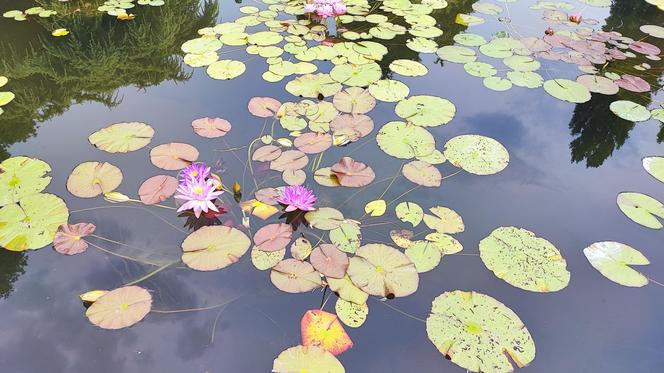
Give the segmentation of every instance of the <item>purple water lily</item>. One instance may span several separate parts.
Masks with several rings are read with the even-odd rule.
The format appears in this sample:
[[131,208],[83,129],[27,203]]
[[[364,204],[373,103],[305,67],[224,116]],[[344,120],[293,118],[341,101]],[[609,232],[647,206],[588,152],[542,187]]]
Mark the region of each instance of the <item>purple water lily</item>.
[[217,190],[214,179],[205,179],[193,178],[181,183],[174,198],[186,201],[177,211],[193,210],[196,217],[200,217],[201,213],[206,213],[210,210],[218,212],[218,209],[213,202],[224,192],[221,190]]
[[180,174],[180,184],[187,183],[192,180],[197,180],[199,181],[204,180],[210,175],[211,171],[211,167],[208,167],[205,163],[197,162],[198,163],[193,163],[182,170]]
[[286,206],[285,211],[290,212],[298,210],[305,211],[311,211],[315,209],[313,206],[316,202],[317,198],[312,191],[301,185],[295,186],[287,186],[276,201]]

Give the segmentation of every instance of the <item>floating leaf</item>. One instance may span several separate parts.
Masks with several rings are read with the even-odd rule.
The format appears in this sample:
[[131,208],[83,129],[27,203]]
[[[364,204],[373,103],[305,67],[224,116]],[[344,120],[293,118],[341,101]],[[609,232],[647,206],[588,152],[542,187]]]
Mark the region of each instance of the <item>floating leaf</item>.
[[280,210],[273,206],[257,200],[255,199],[240,202],[240,206],[245,213],[249,213],[264,220],[269,218],[280,211]]
[[10,204],[0,208],[0,246],[11,251],[24,251],[30,249],[39,249],[51,243],[60,225],[64,224],[68,221],[69,212],[63,200],[52,194],[32,194],[21,199],[18,203]]
[[413,241],[405,251],[405,255],[411,260],[417,269],[418,273],[422,273],[430,271],[438,266],[442,258],[443,254],[435,245],[428,241]]
[[345,253],[338,249],[335,245],[327,244],[322,244],[312,250],[310,257],[310,262],[317,271],[330,278],[342,278],[345,276],[349,261]]
[[403,166],[402,173],[407,179],[416,184],[427,187],[438,187],[441,185],[442,175],[438,169],[426,162],[417,160],[419,161],[412,161]]
[[427,334],[430,340],[445,357],[463,368],[473,372],[488,372],[503,373],[512,372],[514,368],[528,365],[535,357],[535,346],[531,336],[524,324],[514,312],[494,298],[475,292],[457,291],[443,293],[433,301],[431,313],[426,320]]
[[139,322],[148,314],[151,309],[152,303],[152,297],[148,291],[138,286],[126,286],[108,292],[102,296],[87,309],[86,315],[91,323],[103,329],[122,329],[133,325]]
[[371,168],[364,163],[358,162],[349,157],[343,157],[340,161],[331,167],[331,171],[337,178],[337,179],[342,186],[351,187],[361,187],[370,184],[375,178],[375,174]]
[[203,118],[197,119],[192,122],[192,126],[195,133],[203,137],[208,138],[216,138],[224,136],[230,131],[232,126],[227,120],[219,118],[212,118],[207,117]]
[[608,279],[624,286],[635,287],[641,287],[648,284],[648,279],[642,274],[630,267],[630,265],[646,265],[650,264],[649,260],[639,251],[627,245],[616,242],[598,242],[591,245],[583,250],[584,254],[592,266]]
[[309,240],[303,237],[299,237],[301,238],[297,238],[291,246],[290,249],[292,257],[298,260],[303,261],[307,259],[312,251],[312,246]]
[[253,265],[259,270],[263,271],[271,268],[277,265],[285,257],[286,249],[282,249],[277,251],[268,252],[254,247],[251,252],[251,260]]
[[265,118],[272,117],[276,117],[277,114],[282,104],[277,100],[273,98],[269,97],[254,97],[249,100],[248,107],[249,112],[255,116]]
[[263,227],[254,234],[254,242],[258,249],[265,251],[277,251],[286,247],[291,241],[293,232],[291,225],[280,223],[275,224],[270,224]]
[[496,76],[489,76],[491,77],[486,77],[483,81],[484,86],[492,90],[500,92],[508,90],[512,88],[513,84],[510,80],[506,79]]
[[102,296],[108,293],[110,291],[104,290],[93,290],[79,295],[79,298],[84,302],[89,303],[93,303],[99,299]]
[[252,156],[252,161],[258,161],[263,162],[276,160],[282,154],[282,150],[278,147],[273,145],[267,145],[259,148],[255,150]]
[[364,209],[366,214],[368,214],[371,216],[376,217],[384,215],[385,212],[387,207],[385,200],[379,199],[381,200],[377,200],[371,201],[366,204]]
[[435,215],[424,214],[423,219],[426,225],[431,229],[433,229],[440,233],[451,233],[451,234],[463,232],[465,230],[465,226],[461,217],[453,210],[446,207],[438,206],[430,208],[430,212]]
[[277,159],[271,161],[270,165],[270,169],[278,171],[283,172],[287,170],[298,170],[304,168],[308,163],[308,158],[306,154],[298,150],[289,150],[281,153]]
[[302,152],[306,154],[315,154],[323,152],[328,149],[332,146],[332,136],[326,133],[310,132],[301,135],[295,138],[294,143],[295,147]]
[[243,62],[234,60],[218,60],[208,66],[207,71],[208,74],[211,78],[219,80],[226,80],[233,79],[241,75],[245,72],[246,68],[245,64]]
[[486,267],[490,270],[499,278],[518,288],[535,292],[552,292],[561,290],[569,284],[570,274],[566,267],[566,262],[554,245],[544,239],[525,229],[513,227],[500,227],[481,241],[479,246],[480,256]]
[[582,75],[577,78],[577,82],[585,86],[590,92],[599,93],[607,95],[613,95],[619,92],[619,88],[617,84],[612,80],[605,77],[594,75]]
[[394,121],[386,124],[381,128],[376,137],[377,142],[380,148],[387,154],[397,158],[408,159],[418,156],[426,156],[432,153],[435,149],[435,141],[432,135],[424,128],[398,121]]
[[21,198],[41,192],[50,184],[51,177],[46,174],[51,171],[51,167],[45,162],[38,159],[18,156],[9,158],[0,163],[0,206],[18,202]]
[[366,136],[372,132],[374,127],[373,121],[369,116],[361,114],[342,114],[335,117],[330,123],[330,128],[335,136],[343,136],[347,138],[351,141],[355,141],[362,137]]
[[368,88],[369,93],[377,99],[386,102],[397,102],[403,100],[408,96],[410,91],[407,85],[397,80],[384,79],[372,83]]
[[463,247],[461,243],[451,236],[447,234],[437,232],[433,232],[424,237],[425,239],[433,244],[444,255],[454,254],[462,251]]
[[478,175],[490,175],[500,172],[507,167],[509,160],[509,155],[506,149],[497,141],[488,137],[477,135],[462,135],[453,138],[446,143],[443,152],[445,156],[454,166],[459,167],[470,173]]
[[405,59],[398,59],[391,62],[389,66],[390,70],[398,74],[405,76],[414,77],[423,76],[427,74],[428,70],[426,66],[416,61]]
[[67,190],[74,195],[81,198],[92,198],[112,191],[119,186],[123,178],[122,172],[115,166],[109,163],[91,162],[84,162],[74,168],[67,181]]
[[90,235],[95,231],[96,227],[94,224],[88,223],[73,224],[75,225],[65,224],[61,225],[55,235],[53,241],[53,245],[56,251],[59,253],[67,255],[73,255],[85,252],[88,247],[88,243],[83,238]]
[[645,121],[650,119],[651,115],[650,111],[645,107],[641,105],[631,101],[625,100],[619,100],[611,103],[609,108],[614,114],[621,118],[629,121],[638,122]]
[[639,224],[652,229],[662,229],[664,226],[658,218],[664,219],[664,204],[653,198],[645,194],[629,192],[619,193],[617,199],[617,203],[622,212],[629,218],[638,224]]
[[272,372],[277,373],[311,372],[340,373],[346,373],[343,365],[329,352],[317,346],[304,346],[298,345],[281,352],[279,356],[274,360]]
[[359,248],[354,257],[350,258],[350,263],[347,271],[353,283],[368,294],[390,298],[395,297],[405,297],[415,292],[418,287],[419,277],[414,264],[401,252],[389,246],[381,244],[368,244]]
[[403,100],[398,103],[395,108],[395,112],[398,116],[415,125],[425,127],[436,126],[449,123],[454,118],[456,111],[454,104],[447,100],[439,97],[433,96],[419,95],[421,96],[413,96]]
[[645,157],[642,161],[644,169],[652,176],[658,180],[664,183],[664,157]]
[[187,266],[193,269],[201,271],[210,271],[224,268],[239,261],[242,256],[246,253],[250,246],[250,240],[243,232],[235,228],[218,225],[216,226],[205,226],[193,232],[183,241],[181,246],[183,251],[182,260]]
[[368,294],[353,284],[348,274],[341,279],[331,278],[327,278],[328,285],[332,291],[338,294],[340,298],[352,303],[359,304],[364,304],[368,299]]
[[161,203],[172,196],[175,192],[179,184],[177,179],[171,176],[163,175],[156,175],[143,182],[140,187],[138,193],[142,202],[149,205]]
[[359,304],[347,301],[342,298],[338,298],[335,305],[335,311],[340,321],[352,328],[358,328],[364,324],[368,315],[369,310],[366,303]]
[[315,171],[314,175],[314,179],[318,184],[329,187],[337,187],[341,186],[338,181],[335,175],[331,172],[331,168],[327,167],[325,168],[321,168]]
[[111,153],[126,153],[140,149],[149,144],[154,134],[154,129],[150,126],[144,123],[136,122],[118,123],[102,129],[90,135],[88,139],[90,143],[101,150]]
[[305,213],[305,218],[311,227],[322,230],[326,230],[328,231],[336,228],[340,226],[344,222],[344,218],[343,214],[339,211],[333,208],[328,207],[324,207],[316,210]]
[[414,228],[421,223],[424,214],[423,209],[419,205],[413,202],[402,202],[397,205],[395,209],[396,215],[401,221],[410,223]]
[[320,310],[307,310],[301,320],[301,330],[302,344],[305,346],[315,346],[323,348],[336,356],[353,347],[353,343],[341,324],[336,315]]
[[660,39],[664,39],[664,27],[659,26],[655,25],[644,25],[640,27],[641,31],[649,35]]
[[355,253],[360,246],[362,237],[360,228],[356,224],[344,222],[329,232],[329,237],[331,242],[342,251],[349,253]]
[[288,293],[301,293],[310,291],[322,285],[320,275],[309,262],[300,261],[296,259],[285,259],[272,268],[270,277],[273,284],[279,289]]
[[327,74],[308,74],[299,77],[291,81],[286,84],[286,90],[296,96],[312,98],[318,98],[319,96],[326,97],[332,96],[341,91],[342,85],[335,81]]
[[189,144],[179,143],[169,143],[154,147],[150,152],[150,160],[155,166],[165,170],[179,170],[188,166],[198,159],[199,153],[197,149]]
[[463,64],[473,62],[478,58],[474,50],[470,48],[459,46],[444,46],[437,50],[437,55],[443,60],[455,63],[459,63]]
[[544,82],[544,87],[545,91],[555,98],[573,103],[583,103],[589,101],[591,97],[591,95],[587,88],[577,82],[565,79],[552,79]]
[[486,78],[491,76],[496,75],[497,71],[491,64],[480,62],[474,61],[476,62],[471,62],[464,64],[464,70],[469,74],[476,77]]
[[619,79],[615,80],[615,84],[621,88],[632,92],[643,93],[650,91],[651,87],[649,83],[643,79],[632,75],[625,74]]
[[336,94],[333,99],[333,102],[336,109],[342,112],[356,114],[365,114],[372,110],[376,104],[376,99],[368,92],[370,91],[357,87],[350,87]]

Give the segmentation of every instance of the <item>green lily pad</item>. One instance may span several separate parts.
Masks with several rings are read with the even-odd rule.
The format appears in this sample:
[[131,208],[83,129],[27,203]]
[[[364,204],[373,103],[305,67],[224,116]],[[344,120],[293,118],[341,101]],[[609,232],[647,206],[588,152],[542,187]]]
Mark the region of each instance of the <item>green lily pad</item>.
[[538,70],[541,66],[540,62],[536,60],[529,56],[514,55],[506,58],[502,61],[509,67],[515,71],[523,71],[525,72],[530,71],[534,71]]
[[626,100],[619,100],[611,103],[609,108],[614,114],[621,118],[629,121],[638,122],[645,121],[650,119],[651,115],[650,111],[642,105]]
[[436,96],[420,95],[418,96],[412,96],[399,102],[395,108],[395,113],[400,117],[404,119],[408,122],[418,126],[431,127],[449,123],[454,117],[456,113],[456,108],[453,103],[448,100]]
[[449,208],[440,206],[430,208],[430,212],[434,215],[424,214],[423,219],[428,228],[436,230],[439,233],[451,233],[451,234],[463,232],[465,230],[465,226],[462,217],[455,211]]
[[330,72],[330,77],[334,80],[345,85],[355,87],[365,87],[381,79],[382,73],[380,66],[376,63],[370,63],[368,64],[357,65],[351,64],[343,64],[335,66]]
[[363,325],[368,315],[369,310],[366,303],[358,304],[344,300],[343,298],[338,298],[335,305],[335,311],[340,321],[352,328],[357,328]]
[[354,284],[368,294],[390,298],[395,297],[405,297],[415,292],[418,288],[419,278],[415,265],[400,251],[384,244],[367,244],[357,250],[354,257],[350,258],[350,263],[347,272]]
[[524,367],[534,360],[536,348],[531,336],[526,327],[515,313],[503,304],[491,297],[480,293],[457,290],[443,293],[433,301],[431,312],[426,321],[427,333],[430,340],[443,355],[454,363],[472,372],[482,372],[505,373],[511,372],[517,367]]
[[149,144],[154,134],[154,129],[150,126],[144,123],[134,122],[129,123],[118,123],[102,129],[90,135],[88,139],[91,144],[104,151],[111,153],[125,153],[140,149]]
[[332,96],[341,91],[342,85],[334,80],[327,74],[320,73],[318,74],[309,74],[301,76],[291,81],[286,84],[286,90],[293,95],[308,98],[319,98],[319,96],[326,97]]
[[645,157],[642,161],[644,169],[652,176],[658,180],[664,183],[664,157]]
[[484,86],[492,90],[500,92],[508,90],[512,88],[513,84],[510,80],[506,79],[496,76],[489,76],[491,77],[486,77],[483,81]]
[[522,228],[510,227],[500,227],[481,241],[479,246],[480,256],[486,267],[490,270],[499,278],[518,288],[535,292],[552,292],[561,290],[569,284],[570,274],[566,267],[566,262],[555,246],[545,239],[537,237],[531,232]]
[[534,72],[528,72],[508,71],[506,77],[515,85],[521,87],[534,89],[543,86],[544,80],[542,76]]
[[617,199],[617,203],[620,209],[625,215],[636,223],[652,229],[662,229],[664,226],[659,219],[664,219],[664,204],[649,196],[641,193],[627,192],[623,192],[618,195]]
[[368,92],[370,91],[357,87],[350,87],[345,90],[338,93],[334,96],[333,102],[336,109],[342,112],[356,114],[365,114],[372,110],[376,104],[376,99]]
[[413,263],[419,273],[429,272],[438,266],[443,256],[442,252],[433,244],[428,241],[422,240],[420,241],[415,241],[405,250],[405,254]]
[[405,76],[414,77],[423,76],[428,73],[428,68],[424,65],[419,62],[411,60],[403,59],[398,59],[391,62],[389,66],[390,70],[398,74]]
[[487,63],[475,61],[476,62],[471,62],[464,64],[464,70],[469,74],[476,77],[486,78],[494,75],[498,72],[492,65]]
[[340,298],[352,303],[359,304],[364,304],[368,299],[368,294],[353,284],[353,283],[347,274],[344,278],[340,279],[331,278],[327,278],[328,285],[332,291],[338,294]]
[[16,203],[21,199],[30,195],[42,192],[50,183],[51,177],[46,175],[51,171],[50,166],[42,160],[20,156],[5,159],[0,165],[0,206],[4,206],[11,203]]
[[423,210],[419,205],[413,202],[401,202],[396,206],[395,211],[397,217],[403,222],[408,222],[414,227],[418,226],[422,220],[424,215]]
[[417,52],[422,53],[434,53],[437,51],[438,47],[437,43],[433,40],[427,38],[421,37],[417,37],[410,39],[406,42],[406,46],[410,49]]
[[361,245],[362,234],[360,228],[356,224],[344,222],[337,227],[329,231],[329,235],[330,241],[342,251],[353,254]]
[[271,268],[275,266],[285,258],[286,248],[276,251],[270,252],[264,251],[254,247],[251,251],[251,260],[253,265],[259,270],[263,271]]
[[591,94],[587,88],[577,82],[565,79],[552,79],[544,82],[544,88],[546,92],[557,99],[574,103],[583,103],[589,101],[591,98]]
[[[459,33],[454,36],[453,40],[457,43],[466,46],[471,46],[478,47],[487,43],[486,39],[482,36],[477,34],[471,33]],[[466,61],[469,62],[471,61]]]
[[229,80],[237,77],[241,75],[246,71],[246,67],[244,63],[240,61],[232,60],[218,60],[208,66],[207,71],[208,74],[211,78],[221,80]]
[[345,220],[343,215],[340,211],[330,207],[323,207],[316,210],[308,212],[304,215],[304,217],[311,227],[322,230],[330,231],[334,229],[339,227]]
[[4,106],[14,100],[15,96],[15,94],[11,92],[0,92],[0,106]]
[[282,35],[279,33],[271,31],[261,31],[254,33],[250,34],[247,38],[248,43],[260,46],[267,46],[276,44],[280,43],[283,39]]
[[466,63],[473,62],[478,58],[474,50],[466,47],[458,46],[444,46],[437,50],[437,55],[443,60],[452,62],[465,64]]
[[215,52],[220,49],[221,49],[223,45],[221,41],[216,38],[206,37],[202,37],[186,41],[181,47],[181,49],[184,53],[191,54],[204,54],[210,52]]
[[624,286],[635,287],[641,287],[648,284],[648,279],[642,274],[630,267],[632,265],[646,265],[650,264],[649,260],[639,251],[627,245],[616,242],[598,242],[591,245],[583,250],[584,254],[592,266],[608,279]]
[[380,148],[387,154],[397,158],[408,159],[418,156],[425,156],[431,153],[435,150],[435,141],[432,135],[424,128],[398,121],[394,121],[386,124],[380,129],[376,137],[377,142]]
[[408,86],[400,81],[387,79],[383,79],[372,83],[368,88],[369,93],[377,99],[386,102],[397,102],[406,98],[410,92]]
[[290,348],[280,353],[278,357],[274,360],[272,372],[277,373],[296,373],[306,372],[345,373],[345,369],[333,354],[319,347],[313,345],[307,346],[298,345]]
[[63,200],[53,194],[33,194],[22,198],[19,202],[6,205],[0,208],[0,246],[11,251],[21,251],[39,249],[52,243],[59,226],[68,222],[69,212]]
[[497,141],[488,137],[477,135],[462,135],[451,139],[445,145],[443,152],[448,161],[455,166],[475,175],[490,175],[500,172],[507,167],[509,160],[509,155],[506,149]]
[[210,271],[224,268],[239,261],[242,256],[246,253],[250,246],[251,242],[247,235],[237,229],[224,226],[206,226],[195,231],[185,238],[181,246],[183,251],[182,260],[187,266],[193,269],[201,271]]

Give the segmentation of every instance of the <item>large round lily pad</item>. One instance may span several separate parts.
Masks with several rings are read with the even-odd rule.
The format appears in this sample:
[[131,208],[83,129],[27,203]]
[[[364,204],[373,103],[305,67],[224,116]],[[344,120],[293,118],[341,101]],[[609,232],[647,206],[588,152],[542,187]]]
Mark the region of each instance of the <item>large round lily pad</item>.
[[296,96],[311,98],[327,97],[332,96],[341,91],[342,85],[330,77],[330,75],[321,73],[317,74],[310,74],[301,76],[291,81],[286,84],[286,90]]
[[535,292],[552,292],[561,290],[568,285],[570,278],[570,273],[567,269],[565,260],[555,246],[545,239],[537,237],[534,233],[524,229],[515,227],[500,227],[481,241],[479,246],[480,256],[485,265],[499,278],[518,288]]
[[345,85],[355,87],[365,87],[379,80],[382,75],[382,71],[380,67],[377,63],[369,63],[360,65],[350,64],[344,64],[335,66],[330,72],[330,77],[334,80]]
[[497,173],[506,168],[509,162],[509,155],[505,147],[495,140],[488,137],[477,135],[462,135],[451,139],[445,145],[443,152],[448,161],[457,167],[459,167],[470,173],[478,175],[489,175]]
[[0,209],[0,246],[11,251],[22,251],[30,249],[39,249],[51,243],[59,227],[67,222],[69,215],[69,211],[63,200],[53,194],[32,194],[21,199],[18,203],[8,204]]
[[182,260],[187,266],[193,269],[201,271],[210,271],[224,268],[238,261],[246,253],[249,248],[251,243],[248,237],[241,231],[232,227],[220,226],[205,226],[190,234],[183,242],[182,247],[183,251]]
[[144,123],[136,122],[128,123],[117,123],[93,133],[88,138],[89,142],[101,150],[111,153],[126,153],[140,149],[149,144],[154,134],[154,129],[150,126]]
[[0,165],[0,206],[18,202],[21,198],[41,192],[50,184],[51,177],[46,174],[51,171],[50,166],[44,161],[34,158],[30,158],[22,156],[5,159]]
[[583,103],[588,101],[591,99],[591,95],[588,89],[584,86],[574,81],[563,79],[552,79],[544,82],[544,87],[545,91],[555,98],[573,103]]
[[322,285],[322,281],[320,275],[313,267],[310,263],[291,258],[283,260],[273,267],[270,276],[272,283],[279,289],[288,293],[301,293],[310,291]]
[[119,186],[123,177],[122,173],[119,168],[109,163],[103,162],[84,162],[74,168],[67,181],[67,188],[69,192],[78,197],[83,198],[92,198],[102,194],[109,193]]
[[644,106],[634,102],[627,100],[619,100],[611,103],[609,108],[614,114],[621,118],[629,121],[638,122],[649,120],[651,116],[651,112]]
[[592,266],[608,279],[622,285],[632,287],[641,287],[648,284],[648,279],[642,274],[630,267],[630,265],[648,265],[650,262],[641,252],[627,245],[616,242],[598,242],[591,245],[583,250],[584,254]]
[[291,225],[280,223],[276,223],[267,225],[259,229],[254,235],[254,242],[257,248],[261,250],[270,252],[284,249],[291,241],[293,231]]
[[214,79],[221,80],[229,80],[237,77],[241,75],[246,71],[246,67],[244,63],[240,61],[232,60],[219,60],[214,62],[207,67],[207,72],[210,77]]
[[639,224],[652,229],[662,229],[664,226],[659,219],[664,219],[664,204],[652,197],[641,193],[629,192],[619,193],[617,199],[617,203],[622,212],[629,218],[638,224]]
[[333,354],[317,346],[305,346],[299,345],[290,348],[280,353],[278,357],[274,360],[272,372],[277,373],[300,373],[304,372],[341,373],[345,372],[343,365],[339,362]]
[[472,372],[508,373],[519,367],[527,366],[535,357],[536,348],[531,336],[526,327],[515,313],[503,304],[491,297],[480,293],[457,290],[443,293],[433,301],[431,312],[426,321],[427,334],[430,340],[443,355],[454,363]]
[[380,129],[376,137],[377,142],[380,148],[387,154],[397,158],[406,159],[421,156],[426,156],[432,153],[435,149],[435,141],[431,133],[424,128],[398,121],[394,121],[386,124]]
[[105,329],[122,329],[133,325],[141,321],[149,312],[152,306],[152,297],[148,291],[138,286],[127,286],[110,291],[103,295],[90,306],[86,311],[86,315],[91,323]]
[[354,257],[350,258],[350,263],[347,272],[354,284],[368,294],[390,298],[395,297],[405,297],[415,292],[418,288],[419,278],[415,265],[400,251],[384,244],[367,244],[358,249]]
[[150,152],[150,160],[155,166],[165,170],[179,170],[188,166],[198,159],[199,153],[197,149],[191,145],[182,143],[169,143],[154,147]]
[[420,126],[427,127],[436,126],[449,123],[454,118],[456,111],[456,107],[448,100],[434,96],[421,95],[408,98],[401,101],[396,105],[395,110],[396,114],[408,122]]

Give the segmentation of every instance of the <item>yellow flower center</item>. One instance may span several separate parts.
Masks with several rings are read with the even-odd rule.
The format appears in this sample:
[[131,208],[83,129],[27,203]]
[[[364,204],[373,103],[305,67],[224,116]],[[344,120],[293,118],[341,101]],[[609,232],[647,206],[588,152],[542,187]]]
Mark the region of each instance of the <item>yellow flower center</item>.
[[203,189],[199,187],[195,187],[194,189],[193,187],[193,192],[196,194],[201,194],[203,193]]

